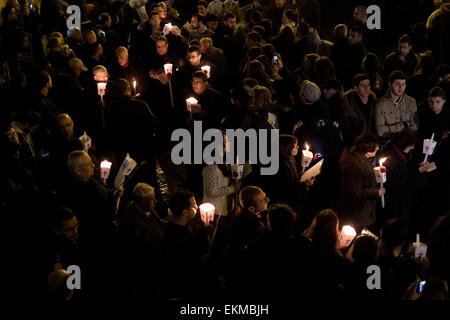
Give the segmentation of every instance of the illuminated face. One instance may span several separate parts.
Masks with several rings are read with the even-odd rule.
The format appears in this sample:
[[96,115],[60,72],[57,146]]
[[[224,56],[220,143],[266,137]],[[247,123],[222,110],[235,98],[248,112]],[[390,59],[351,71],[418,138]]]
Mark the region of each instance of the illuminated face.
[[150,192],[149,196],[144,199],[145,201],[145,210],[148,211],[153,210],[157,202],[157,200],[154,191],[153,191],[151,192]]
[[192,85],[193,90],[196,94],[200,95],[201,94],[206,90],[207,86],[207,82],[205,82],[200,78],[193,78]]
[[159,13],[161,18],[163,19],[167,18],[167,7],[165,5],[161,5],[160,7],[160,11]]
[[435,114],[439,114],[441,112],[446,101],[446,100],[441,97],[437,96],[439,97],[429,97],[428,99],[428,103],[430,108]]
[[406,88],[406,80],[404,79],[397,79],[392,82],[394,83],[389,83],[389,87],[392,93],[397,96],[401,96],[404,92]]
[[190,220],[194,219],[198,210],[198,206],[194,197],[193,196],[190,200],[190,206],[188,210],[188,216],[189,220]]
[[361,34],[358,32],[350,31],[348,37],[348,43],[351,45],[357,44],[361,42],[362,40],[362,34]]
[[225,23],[227,26],[229,28],[234,30],[236,26],[236,20],[235,16],[234,18],[229,17],[231,18],[228,18],[225,22]]
[[325,88],[323,91],[324,98],[327,99],[331,98],[333,95],[337,93],[337,90],[334,88]]
[[407,56],[411,50],[412,46],[408,43],[399,43],[398,48],[399,55],[403,57]]
[[87,32],[85,36],[85,39],[88,44],[91,44],[97,42],[97,37],[94,31],[90,30],[92,31]]
[[291,156],[293,156],[293,157],[297,155],[298,154],[298,150],[299,148],[298,143],[295,143],[292,148],[291,151]]
[[150,20],[151,26],[155,29],[159,30],[160,29],[161,17],[158,15],[153,15]]
[[89,155],[86,154],[81,157],[80,158],[80,163],[78,169],[77,167],[75,172],[80,180],[86,181],[93,176],[94,172],[94,168],[95,166],[91,159]]
[[263,212],[267,210],[268,203],[270,199],[267,197],[265,193],[261,191],[254,199],[255,202],[254,209],[255,207],[254,214],[257,214]]
[[14,128],[10,128],[5,134],[6,137],[11,141],[17,144],[19,144],[19,139],[17,134]]
[[207,24],[208,28],[214,32],[218,28],[219,24],[219,22],[217,21],[208,21]]
[[286,2],[286,0],[275,0],[275,7],[279,9],[284,7]]
[[62,223],[61,227],[56,231],[56,234],[63,238],[64,238],[71,241],[76,241],[78,238],[78,221],[76,217],[72,217],[72,218],[63,222]]
[[197,17],[195,16],[194,15],[191,19],[191,25],[193,29],[198,29],[199,27],[199,22]]
[[359,82],[359,84],[354,88],[358,95],[363,98],[365,99],[369,97],[370,91],[370,81],[367,79]]
[[57,125],[59,129],[68,140],[72,139],[74,131],[74,123],[72,119],[65,117],[63,118],[59,118],[57,122]]
[[125,67],[128,63],[128,52],[126,51],[120,51],[117,55],[117,60],[118,62],[121,67]]
[[358,21],[364,23],[365,23],[367,16],[367,15],[364,11],[357,8],[355,8],[353,15],[353,19],[354,21]]
[[101,69],[99,70],[97,70],[94,75],[94,80],[100,82],[107,82],[108,80],[108,73],[105,71]]
[[198,5],[197,8],[199,14],[203,16],[206,16],[207,14],[207,8],[203,5]]
[[210,48],[210,43],[207,41],[201,41],[201,51],[204,52],[208,52],[208,51]]
[[166,54],[167,54],[168,50],[168,43],[165,41],[157,41],[156,44],[156,50],[158,54],[158,55],[162,56]]
[[188,55],[188,59],[190,64],[195,67],[199,66],[201,62],[201,54],[200,54],[196,51],[192,52],[189,52]]

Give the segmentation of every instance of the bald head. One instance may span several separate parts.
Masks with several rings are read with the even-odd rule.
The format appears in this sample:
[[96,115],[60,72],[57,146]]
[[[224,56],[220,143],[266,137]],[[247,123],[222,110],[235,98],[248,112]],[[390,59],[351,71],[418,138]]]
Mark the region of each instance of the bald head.
[[64,114],[59,114],[56,119],[57,125],[61,133],[65,136],[67,140],[71,140],[73,138],[74,130],[74,123],[70,116],[66,113],[62,113]]

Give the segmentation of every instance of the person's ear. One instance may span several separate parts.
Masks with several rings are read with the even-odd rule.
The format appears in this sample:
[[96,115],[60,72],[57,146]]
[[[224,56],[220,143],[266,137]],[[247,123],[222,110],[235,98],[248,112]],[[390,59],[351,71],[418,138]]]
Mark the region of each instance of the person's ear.
[[251,213],[254,214],[255,214],[256,210],[256,207],[254,206],[249,206],[247,210]]

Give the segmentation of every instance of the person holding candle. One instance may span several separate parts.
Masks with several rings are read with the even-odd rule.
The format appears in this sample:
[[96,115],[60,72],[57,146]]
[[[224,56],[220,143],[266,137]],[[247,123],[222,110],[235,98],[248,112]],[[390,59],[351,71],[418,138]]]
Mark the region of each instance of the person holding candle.
[[116,62],[112,70],[112,79],[118,79],[122,78],[128,80],[132,85],[133,77],[136,82],[136,88],[133,87],[133,95],[139,93],[140,97],[145,95],[147,86],[146,81],[146,77],[143,77],[144,73],[141,67],[130,60],[128,51],[125,47],[121,46],[115,49],[116,58]]
[[340,223],[342,223],[335,211],[330,209],[326,209],[317,213],[308,229],[305,230],[304,235],[311,239],[317,250],[318,257],[317,270],[316,270],[318,277],[316,280],[319,281],[321,297],[324,295],[329,298],[337,295],[340,291],[340,285],[344,280],[348,274],[350,265],[349,261],[339,252],[340,246]]
[[[448,138],[450,130],[450,109],[446,100],[447,96],[442,87],[435,87],[428,93],[428,100],[419,106],[419,129],[421,139],[430,139],[431,135],[436,143],[436,147],[432,155],[428,156],[427,163],[434,163],[437,169],[427,175],[429,179],[428,187],[424,199],[434,199],[431,201],[425,201],[427,204],[426,212],[433,212],[435,216],[445,215],[450,197],[450,142]],[[422,148],[420,148],[418,156],[423,160]]]
[[114,214],[116,198],[123,196],[123,188],[113,191],[109,189],[96,177],[94,177],[94,170],[95,166],[90,157],[85,151],[74,151],[68,155],[67,164],[69,174],[61,183],[58,195],[59,203],[71,209],[75,212],[80,223],[79,232],[79,243],[85,255],[90,274],[87,281],[92,281],[93,286],[89,288],[90,292],[94,292],[98,294],[109,287],[108,281],[103,277],[107,275],[112,276],[109,272],[113,272],[113,269],[104,270],[105,263],[109,263],[113,249],[111,243],[114,230]]
[[155,154],[158,147],[156,136],[157,134],[157,123],[154,115],[147,103],[142,100],[131,97],[131,87],[129,83],[126,79],[118,79],[116,82],[116,90],[117,98],[110,102],[105,111],[105,122],[106,126],[105,137],[105,146],[116,155],[116,158],[120,161],[125,158],[127,153],[139,163],[145,160],[146,162],[145,166],[141,167],[141,173],[143,173],[142,169],[146,168],[145,180],[153,184],[156,184],[156,165]]
[[380,187],[377,183],[372,165],[370,159],[374,158],[379,149],[377,136],[369,133],[359,136],[355,141],[355,145],[350,149],[345,149],[340,158],[340,175],[341,185],[338,202],[338,212],[341,219],[344,223],[352,224],[354,227],[359,228],[370,226],[376,223],[376,203],[378,198],[385,193],[385,189]]
[[197,105],[199,105],[201,109],[200,113],[193,113],[193,120],[203,120],[203,128],[217,128],[220,126],[220,122],[225,114],[223,103],[224,99],[222,94],[218,91],[211,88],[206,74],[201,71],[195,71],[192,76],[192,88],[193,94],[188,96],[197,99]]
[[387,157],[387,161],[383,164],[386,167],[387,177],[385,185],[386,191],[386,205],[385,209],[386,219],[400,217],[405,223],[409,225],[413,216],[414,202],[418,195],[420,190],[425,187],[426,181],[424,174],[419,174],[419,168],[411,159],[411,153],[417,140],[417,138],[410,130],[406,129],[394,135],[391,141],[383,151],[379,157]]
[[206,274],[205,267],[202,263],[202,257],[208,252],[208,241],[203,223],[195,224],[200,218],[198,212],[198,206],[195,199],[194,194],[188,191],[177,191],[170,196],[169,201],[169,220],[166,230],[166,237],[163,246],[163,283],[162,287],[164,296],[168,298],[190,298],[195,297],[206,291],[203,285]]
[[300,148],[296,137],[292,135],[281,134],[279,140],[279,154],[280,164],[278,172],[273,178],[273,183],[270,183],[270,195],[275,201],[287,204],[292,207],[294,211],[300,214],[303,210],[308,196],[307,187],[314,185],[314,178],[303,183],[301,180],[302,170],[298,166],[296,160]]

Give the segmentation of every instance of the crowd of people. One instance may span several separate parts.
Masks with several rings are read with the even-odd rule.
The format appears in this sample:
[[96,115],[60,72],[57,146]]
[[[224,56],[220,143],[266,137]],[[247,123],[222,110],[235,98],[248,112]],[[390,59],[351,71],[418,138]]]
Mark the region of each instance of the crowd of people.
[[[0,51],[1,148],[0,195],[3,233],[8,236],[7,264],[22,276],[6,279],[17,294],[42,296],[54,300],[80,300],[100,297],[147,298],[170,300],[246,298],[356,298],[402,300],[448,299],[450,260],[450,135],[450,0],[390,1],[247,0],[151,1],[7,0],[1,10]],[[243,176],[235,178],[230,164],[175,164],[170,160],[172,131],[182,127],[192,132],[197,120],[207,129],[279,130],[279,162],[276,175],[260,175],[260,165],[243,158]],[[381,29],[368,28],[367,4],[381,7]],[[368,267],[374,265],[381,269],[381,287],[373,290],[367,287]],[[135,159],[136,168],[119,184],[114,180],[124,159]],[[320,175],[301,179],[307,169],[304,150],[312,152],[310,167],[323,160]],[[67,287],[71,265],[81,269],[81,289]],[[69,27],[70,14],[66,10],[69,5],[79,5],[81,25]],[[200,214],[198,204],[209,202],[216,206],[212,222]],[[342,243],[344,225],[352,225],[357,235],[349,246]],[[373,170],[383,157],[387,180],[380,185]],[[416,257],[416,233],[427,246],[426,257]],[[109,177],[101,176],[100,163],[104,160],[112,162]],[[425,156],[423,148],[425,138],[435,141],[434,150]],[[186,98],[197,99],[187,105]]]

